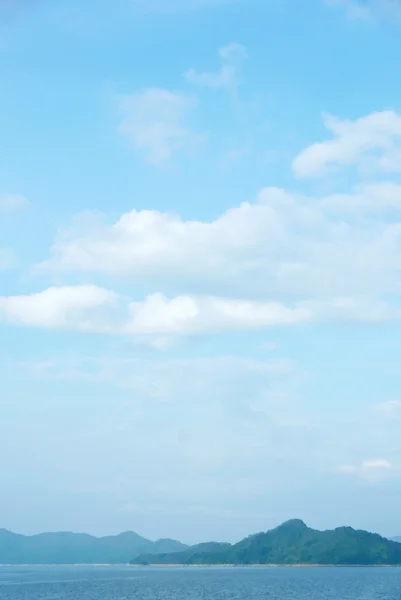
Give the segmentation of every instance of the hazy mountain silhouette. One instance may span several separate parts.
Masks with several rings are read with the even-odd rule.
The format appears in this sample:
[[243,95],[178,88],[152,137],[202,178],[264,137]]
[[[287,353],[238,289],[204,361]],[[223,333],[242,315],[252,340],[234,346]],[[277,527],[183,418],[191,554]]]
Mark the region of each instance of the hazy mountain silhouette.
[[184,550],[187,546],[174,540],[161,539],[154,542],[140,536],[133,532],[125,532],[115,536],[97,537],[85,534],[67,532],[43,533],[31,536],[20,535],[3,529],[0,532],[0,563],[5,564],[68,564],[97,563],[110,564],[128,563],[131,558],[140,553],[150,553],[173,552]]

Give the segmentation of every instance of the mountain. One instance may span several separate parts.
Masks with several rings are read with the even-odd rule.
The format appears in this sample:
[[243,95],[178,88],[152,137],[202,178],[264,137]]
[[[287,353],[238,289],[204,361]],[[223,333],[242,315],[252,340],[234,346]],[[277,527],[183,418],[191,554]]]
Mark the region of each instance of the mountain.
[[377,534],[348,527],[340,527],[334,530],[320,531],[307,527],[303,521],[294,518],[267,532],[252,535],[233,545],[225,544],[217,544],[188,547],[184,552],[156,555],[139,555],[130,562],[133,564],[242,564],[281,564],[352,565],[401,564],[401,544],[386,539]]
[[208,542],[188,547],[184,550],[177,552],[167,552],[158,554],[150,553],[141,554],[130,561],[130,564],[165,564],[193,564],[192,559],[194,555],[205,555],[220,554],[230,549],[231,545],[227,543]]
[[401,536],[398,536],[390,538],[390,541],[392,541],[396,542],[401,543]]
[[117,535],[98,538],[87,534],[80,534],[68,532],[48,533],[43,533],[31,536],[19,535],[3,529],[0,533],[0,564],[116,564],[127,563],[133,556],[144,553],[178,552],[185,550],[187,546],[174,540],[164,539],[153,542],[132,532],[127,532]]

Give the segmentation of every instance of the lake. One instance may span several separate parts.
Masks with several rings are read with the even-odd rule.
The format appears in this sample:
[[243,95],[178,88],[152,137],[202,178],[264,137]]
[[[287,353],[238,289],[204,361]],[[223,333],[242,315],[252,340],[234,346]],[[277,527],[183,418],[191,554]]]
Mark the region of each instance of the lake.
[[78,566],[74,567],[4,567],[0,568],[0,599],[15,600],[204,600],[394,600],[401,600],[401,568],[201,568],[97,567]]

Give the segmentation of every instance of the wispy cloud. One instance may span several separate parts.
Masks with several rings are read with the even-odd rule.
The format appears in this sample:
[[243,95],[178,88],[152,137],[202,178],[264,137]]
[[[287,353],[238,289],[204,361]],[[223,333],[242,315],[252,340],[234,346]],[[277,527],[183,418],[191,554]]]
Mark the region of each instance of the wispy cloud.
[[330,168],[337,167],[357,167],[368,172],[397,173],[401,172],[401,116],[392,110],[378,112],[353,120],[344,120],[328,115],[324,115],[324,124],[333,137],[328,140],[313,144],[302,151],[293,161],[293,171],[299,177],[321,177],[326,175]]
[[389,419],[394,420],[401,419],[401,401],[393,399],[394,400],[389,400],[378,404],[374,406],[374,411]]
[[236,88],[239,82],[239,72],[243,62],[247,55],[247,51],[244,45],[233,43],[219,49],[220,68],[216,71],[204,72],[199,72],[193,68],[189,69],[185,74],[187,81],[200,87],[220,88],[224,87],[231,88]]
[[363,480],[370,483],[379,483],[390,476],[398,474],[399,470],[388,460],[383,458],[377,458],[375,459],[370,459],[362,461],[360,464],[343,464],[336,467],[336,471],[340,474],[358,477]]
[[16,256],[13,251],[9,248],[0,248],[0,271],[9,269],[15,267],[18,261]]
[[175,154],[193,148],[199,140],[199,136],[193,132],[187,124],[188,115],[193,105],[193,101],[191,97],[183,93],[159,88],[151,88],[141,92],[137,92],[120,98],[120,108],[123,116],[120,128],[121,132],[144,157],[149,162],[159,166],[167,164]]
[[355,19],[372,20],[383,17],[395,18],[401,18],[401,2],[398,0],[323,0],[330,6],[343,8],[350,19]]
[[0,212],[10,212],[20,210],[26,208],[29,204],[28,200],[22,195],[18,194],[10,194],[8,195],[0,196]]

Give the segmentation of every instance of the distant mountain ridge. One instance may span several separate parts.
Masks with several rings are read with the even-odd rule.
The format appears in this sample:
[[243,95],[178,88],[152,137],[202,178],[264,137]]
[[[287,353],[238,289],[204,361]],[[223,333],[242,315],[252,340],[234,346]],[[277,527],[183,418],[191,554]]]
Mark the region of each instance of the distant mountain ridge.
[[151,541],[133,532],[125,532],[114,536],[96,537],[86,534],[66,532],[42,533],[31,536],[17,534],[1,528],[0,533],[0,564],[117,564],[128,563],[134,556],[144,553],[150,554],[184,551],[188,546],[175,540],[163,539]]
[[387,539],[373,533],[348,527],[340,527],[334,530],[320,531],[309,528],[300,519],[293,519],[267,532],[252,535],[233,545],[212,543],[193,546],[177,553],[166,553],[154,555],[146,554],[140,555],[132,560],[130,564],[170,564],[203,565],[223,564],[240,565],[260,564],[295,565],[299,564],[312,565],[401,565],[401,544]]
[[390,538],[390,541],[394,541],[398,543],[401,543],[401,536],[398,536]]
[[191,565],[200,564],[318,564],[371,565],[376,564],[401,565],[401,537],[389,540],[372,533],[347,527],[340,527],[334,530],[320,531],[309,528],[300,519],[293,519],[269,531],[252,535],[235,544],[211,542],[188,546],[172,539],[149,540],[131,531],[112,536],[98,537],[83,533],[60,532],[39,534],[27,536],[0,529],[0,564],[128,564],[180,564]]

